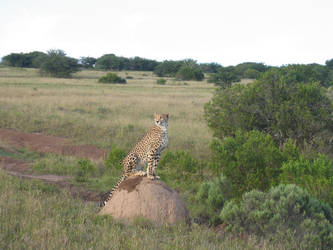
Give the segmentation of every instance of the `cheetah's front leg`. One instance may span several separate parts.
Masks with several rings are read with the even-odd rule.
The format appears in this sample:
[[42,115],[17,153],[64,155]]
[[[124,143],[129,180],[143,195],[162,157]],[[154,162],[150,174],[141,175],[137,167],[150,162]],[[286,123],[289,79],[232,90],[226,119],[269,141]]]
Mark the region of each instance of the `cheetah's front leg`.
[[153,165],[153,175],[154,175],[156,179],[160,179],[160,177],[156,175],[156,170],[158,165],[160,161],[161,156],[160,153],[156,153],[154,158]]
[[156,168],[157,164],[155,167],[156,162],[155,155],[156,155],[154,151],[151,151],[148,156],[148,162],[147,173],[147,177],[153,180],[156,179],[160,179],[160,177],[158,176],[156,176]]

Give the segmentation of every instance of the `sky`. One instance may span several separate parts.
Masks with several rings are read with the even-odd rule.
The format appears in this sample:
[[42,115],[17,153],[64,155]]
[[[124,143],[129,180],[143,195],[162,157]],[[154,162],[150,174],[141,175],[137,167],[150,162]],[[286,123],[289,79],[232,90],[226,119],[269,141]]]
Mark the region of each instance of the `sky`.
[[170,60],[194,59],[201,63],[215,62],[224,66],[235,65],[244,62],[259,62],[274,66],[298,63],[315,63],[324,64],[326,60],[333,58],[333,0],[327,0],[200,0],[136,0],[56,0],[0,0],[0,58],[11,53],[39,51],[46,52],[51,49],[60,49],[65,51],[68,56],[79,58],[85,56],[99,57],[103,55],[112,53],[118,56],[131,57],[138,56],[159,61]]

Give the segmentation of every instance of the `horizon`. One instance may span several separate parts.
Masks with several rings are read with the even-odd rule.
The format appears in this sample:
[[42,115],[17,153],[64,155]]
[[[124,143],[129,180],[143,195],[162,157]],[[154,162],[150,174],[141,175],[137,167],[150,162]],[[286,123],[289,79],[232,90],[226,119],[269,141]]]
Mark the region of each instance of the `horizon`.
[[1,58],[11,53],[26,53],[34,51],[45,52],[50,49],[63,49],[68,56],[76,58],[91,56],[97,58],[109,53],[129,58],[137,56],[158,61],[192,59],[200,63],[217,63],[223,66],[235,65],[246,62],[256,62],[271,66],[279,66],[291,64],[307,64],[316,63],[324,65],[326,60],[333,58],[333,32],[329,32],[331,28],[331,14],[333,10],[333,2],[329,0],[298,0],[292,1],[282,0],[278,2],[272,1],[256,0],[249,2],[240,0],[230,1],[208,0],[204,2],[187,0],[181,1],[171,0],[166,3],[152,0],[144,0],[140,1],[126,0],[119,2],[103,0],[89,1],[69,1],[61,0],[52,4],[42,0],[6,0],[1,3],[0,28],[1,39],[0,54]]

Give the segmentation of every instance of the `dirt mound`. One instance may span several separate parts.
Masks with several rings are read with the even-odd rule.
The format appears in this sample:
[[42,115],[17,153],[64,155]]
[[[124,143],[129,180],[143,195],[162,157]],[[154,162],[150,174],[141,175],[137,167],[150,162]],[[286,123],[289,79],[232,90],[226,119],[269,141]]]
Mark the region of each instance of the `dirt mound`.
[[181,221],[189,223],[189,216],[184,202],[177,192],[172,189],[163,182],[159,180],[151,180],[145,177],[133,176],[121,183],[119,187],[110,200],[108,201],[99,214],[111,214],[116,219],[122,220],[126,222],[130,222],[138,216],[141,216],[149,220],[158,224],[174,224]]
[[39,152],[44,153],[54,153],[66,155],[72,155],[80,157],[85,157],[91,160],[97,160],[105,158],[108,152],[95,146],[91,145],[73,145],[69,139],[52,136],[49,136],[38,133],[30,133],[20,132],[10,129],[0,129],[0,141],[4,141],[13,146],[20,148],[25,147],[30,150]]

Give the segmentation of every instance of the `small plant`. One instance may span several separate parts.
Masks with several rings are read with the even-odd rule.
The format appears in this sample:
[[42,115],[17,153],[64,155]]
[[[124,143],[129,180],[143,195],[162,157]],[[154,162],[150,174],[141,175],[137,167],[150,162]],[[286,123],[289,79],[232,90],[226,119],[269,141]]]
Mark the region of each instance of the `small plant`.
[[126,82],[126,80],[118,76],[117,74],[111,72],[109,73],[105,76],[100,77],[98,81],[100,83],[118,83],[125,84]]
[[166,79],[162,78],[158,79],[157,78],[156,83],[160,85],[165,85],[167,81]]
[[77,173],[76,180],[79,182],[84,182],[86,181],[88,176],[94,173],[95,171],[96,170],[94,166],[88,159],[84,158],[84,159],[78,161],[78,167],[79,169]]

